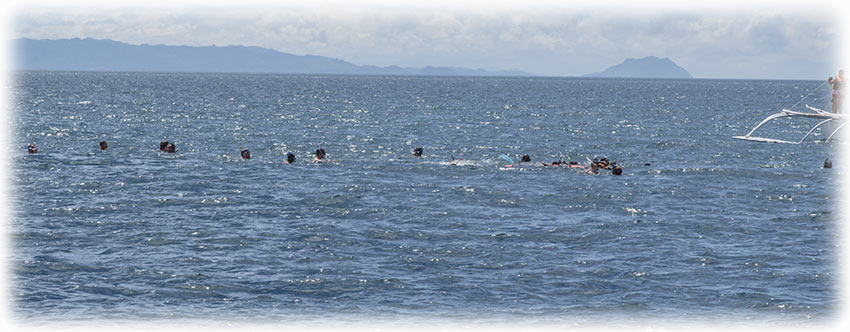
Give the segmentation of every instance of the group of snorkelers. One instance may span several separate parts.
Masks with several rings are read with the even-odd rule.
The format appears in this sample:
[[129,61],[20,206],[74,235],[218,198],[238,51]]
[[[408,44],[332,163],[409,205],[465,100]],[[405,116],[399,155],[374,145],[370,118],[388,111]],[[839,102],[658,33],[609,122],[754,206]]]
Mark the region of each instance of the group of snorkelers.
[[[621,166],[605,157],[598,159],[596,158],[588,159],[591,163],[582,165],[575,161],[565,161],[560,159],[549,163],[541,162],[540,166],[552,167],[550,166],[584,169],[587,174],[599,174],[600,171],[605,170],[611,171],[611,175],[621,176],[623,171]],[[173,143],[166,141],[161,141],[159,150],[168,153],[176,153],[176,148]],[[324,148],[320,148],[315,151],[315,156],[312,162],[327,162],[326,153]],[[296,162],[296,158],[295,154],[287,151],[285,164],[291,164]],[[516,166],[522,166],[522,163],[531,163],[531,159],[529,155],[525,153],[520,159]],[[422,147],[415,147],[412,153],[414,157],[422,158],[424,150]],[[240,154],[242,159],[250,159],[251,155],[249,150],[240,147]],[[33,144],[28,144],[27,151],[30,155],[38,152],[38,148]],[[108,145],[107,141],[102,141],[98,143],[101,150],[108,150]],[[823,168],[832,168],[832,162],[826,158]],[[452,155],[452,163],[455,165],[464,158],[455,159]],[[512,163],[504,167],[513,167]],[[648,163],[643,166],[649,166]]]
[[[324,162],[329,160],[326,157],[326,152],[324,148],[320,148],[315,151],[315,156],[313,160],[315,162]],[[291,152],[287,152],[285,164],[291,164],[296,162],[296,158],[295,154]],[[240,154],[242,159],[250,159],[251,157],[250,151],[247,149],[241,148]]]
[[[550,163],[541,162],[540,166],[562,166],[570,168],[575,168],[586,169],[586,172],[592,174],[598,174],[600,170],[610,170],[615,175],[621,175],[623,171],[621,167],[603,157],[604,158],[591,160],[590,164],[586,166],[573,161],[566,161],[560,160]],[[160,141],[159,150],[166,153],[176,153],[177,149],[174,143],[166,141]],[[324,162],[328,161],[325,148],[318,148],[315,152],[313,162]],[[290,164],[297,162],[295,154],[287,151],[285,163]],[[240,155],[242,159],[251,159],[251,154],[249,150],[240,147]],[[531,159],[529,155],[525,153],[520,159],[516,166],[522,166],[522,163],[530,163]],[[422,158],[424,151],[423,147],[417,147],[413,149],[413,156]],[[38,148],[33,144],[27,145],[27,153],[33,154],[38,152]],[[108,150],[108,145],[107,141],[100,141],[99,146],[101,150]],[[453,165],[456,165],[462,158],[456,159],[452,156]],[[512,167],[512,164],[505,167]]]
[[[159,145],[159,150],[166,153],[176,153],[177,149],[173,142],[163,141]],[[326,152],[324,148],[318,148],[315,152],[314,162],[324,162],[328,161]],[[249,150],[240,147],[240,155],[242,159],[251,159],[251,154]],[[286,164],[291,164],[296,162],[296,156],[291,152],[286,153]],[[38,152],[38,148],[33,144],[28,144],[27,151],[30,155]],[[100,150],[108,150],[108,145],[107,141],[101,141],[99,144]]]
[[[549,163],[541,162],[540,166],[558,166],[572,168],[584,169],[587,174],[599,174],[600,170],[610,170],[613,175],[621,176],[623,171],[622,167],[611,161],[608,158],[604,157],[600,159],[595,158],[591,160],[589,164],[582,165],[575,161],[566,161],[560,160]],[[523,163],[531,163],[531,158],[528,154],[524,154],[517,163],[517,166],[521,167]],[[423,157],[423,147],[417,147],[413,149],[413,156],[418,157]],[[511,158],[503,155],[501,156],[512,163],[504,166],[509,168],[514,166]],[[458,160],[459,162],[463,158],[455,159],[453,155],[452,158],[453,164],[457,165]]]
[[[608,158],[604,157],[600,159],[593,158],[587,166],[581,165],[575,161],[568,161],[558,160],[548,164],[541,161],[541,166],[559,166],[573,168],[585,169],[585,172],[589,174],[598,174],[602,170],[610,170],[612,175],[621,176],[623,171],[622,167],[611,161]],[[530,162],[530,157],[527,155],[523,155],[523,162]]]
[[[313,158],[313,162],[325,162],[329,160],[326,157],[326,152],[324,148],[320,148],[315,151],[315,157]],[[296,162],[296,158],[295,154],[291,152],[287,152],[286,157],[285,164],[291,164]],[[242,159],[251,159],[251,154],[249,150],[244,148],[240,147],[240,155]]]

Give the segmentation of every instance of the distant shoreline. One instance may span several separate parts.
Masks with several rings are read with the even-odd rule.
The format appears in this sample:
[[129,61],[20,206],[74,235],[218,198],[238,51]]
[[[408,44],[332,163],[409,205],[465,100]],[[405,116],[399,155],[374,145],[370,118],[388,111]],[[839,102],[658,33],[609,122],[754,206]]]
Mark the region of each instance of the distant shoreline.
[[356,65],[341,59],[310,55],[296,55],[258,47],[234,46],[174,46],[141,44],[135,45],[115,41],[86,38],[50,40],[22,38],[11,40],[15,55],[11,68],[18,70],[124,71],[136,72],[226,72],[271,73],[338,74],[437,76],[530,76],[531,74],[517,70],[490,70],[443,66],[405,67],[391,66]]

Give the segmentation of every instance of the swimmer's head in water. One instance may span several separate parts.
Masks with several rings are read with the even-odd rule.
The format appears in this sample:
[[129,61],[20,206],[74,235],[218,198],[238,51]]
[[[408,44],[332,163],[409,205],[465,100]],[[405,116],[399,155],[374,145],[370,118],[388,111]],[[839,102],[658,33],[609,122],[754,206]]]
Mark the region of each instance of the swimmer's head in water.
[[622,168],[619,166],[615,166],[612,171],[612,174],[615,175],[619,176],[622,175]]
[[413,155],[417,157],[421,157],[423,153],[423,148],[421,147],[415,147],[413,151]]
[[33,144],[29,144],[27,147],[27,152],[32,154],[33,153],[37,153],[38,151],[37,147]]
[[164,149],[165,152],[170,153],[174,153],[176,152],[176,148],[174,144],[172,143],[167,143],[167,144]]
[[99,144],[101,150],[106,150],[108,147],[108,143],[105,141],[101,141]]
[[166,146],[170,143],[167,141],[161,141],[160,145],[160,149],[161,151],[165,151]]
[[249,159],[251,158],[250,151],[247,149],[242,149],[241,151],[241,155],[242,159]]
[[325,158],[326,154],[325,149],[321,148],[320,148],[316,150],[316,159],[318,159],[320,160]]
[[526,154],[522,156],[521,161],[522,162],[530,162],[531,160],[530,156],[527,154]]
[[296,157],[295,156],[292,152],[288,152],[286,157],[287,163],[294,163],[296,161]]

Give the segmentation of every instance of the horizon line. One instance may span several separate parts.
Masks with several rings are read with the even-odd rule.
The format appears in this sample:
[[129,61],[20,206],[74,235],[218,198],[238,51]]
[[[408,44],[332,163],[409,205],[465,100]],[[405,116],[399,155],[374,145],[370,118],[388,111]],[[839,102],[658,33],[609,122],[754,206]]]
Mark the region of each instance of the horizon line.
[[507,78],[526,79],[530,78],[539,79],[570,79],[593,80],[659,80],[682,81],[698,80],[713,81],[786,81],[822,81],[818,79],[776,78],[717,78],[703,77],[681,78],[637,77],[596,77],[553,75],[441,75],[419,74],[374,74],[352,73],[314,73],[292,72],[253,72],[247,71],[239,72],[217,71],[161,71],[157,70],[147,71],[119,70],[109,70],[51,69],[11,69],[8,71],[13,73],[34,72],[46,73],[50,72],[63,73],[125,73],[148,74],[207,74],[211,75],[220,74],[255,75],[281,75],[304,76],[344,76],[383,77],[404,77],[427,78]]

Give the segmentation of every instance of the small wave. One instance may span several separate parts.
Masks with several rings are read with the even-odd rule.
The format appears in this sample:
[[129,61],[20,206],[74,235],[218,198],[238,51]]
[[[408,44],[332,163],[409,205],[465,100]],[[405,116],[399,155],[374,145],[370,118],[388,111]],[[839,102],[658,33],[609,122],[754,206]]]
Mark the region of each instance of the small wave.
[[468,186],[465,186],[457,188],[459,191],[467,193],[475,193],[476,189],[473,187]]
[[478,162],[470,160],[462,160],[458,161],[427,161],[423,163],[427,164],[443,166],[480,166],[484,165],[480,162]]
[[683,167],[681,168],[672,168],[656,169],[648,171],[652,174],[658,174],[681,173],[699,174],[702,173],[726,173],[731,171],[721,167]]
[[794,167],[797,165],[793,163],[765,163],[767,164],[762,164],[757,167],[764,168],[789,168]]
[[627,212],[632,216],[645,216],[649,214],[649,212],[638,208],[632,207],[624,207],[623,210]]

